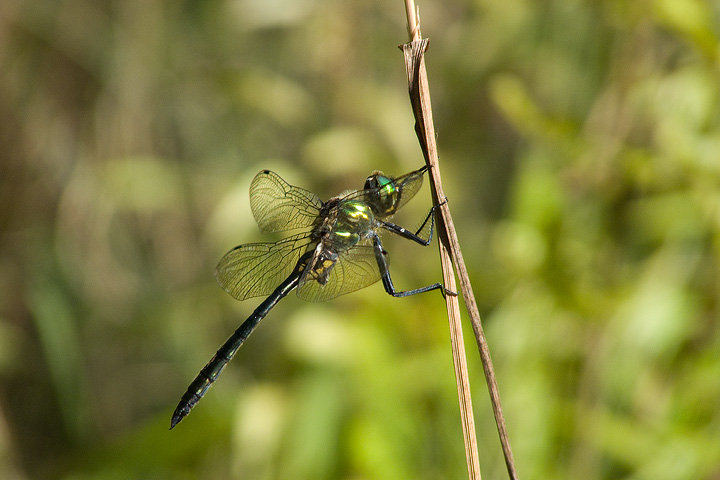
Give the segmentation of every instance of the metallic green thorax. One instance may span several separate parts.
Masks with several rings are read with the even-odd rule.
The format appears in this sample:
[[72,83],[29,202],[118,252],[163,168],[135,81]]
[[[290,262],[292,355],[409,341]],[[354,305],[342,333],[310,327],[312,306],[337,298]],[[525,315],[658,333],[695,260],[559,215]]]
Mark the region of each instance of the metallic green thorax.
[[332,233],[333,237],[331,241],[336,245],[346,247],[354,246],[361,238],[365,234],[373,227],[374,217],[373,212],[367,204],[357,201],[349,201],[342,204],[337,217]]
[[371,207],[362,201],[336,197],[325,203],[321,211],[327,211],[325,218],[320,218],[317,226],[313,231],[312,236],[317,239],[318,243],[315,247],[315,252],[308,264],[302,283],[312,280],[316,281],[321,285],[325,285],[328,281],[331,272],[340,254],[354,247],[363,239],[368,237],[375,227],[375,218]]
[[340,255],[356,246],[364,240],[369,238],[379,225],[375,218],[386,218],[395,214],[400,207],[415,194],[421,185],[424,171],[416,171],[395,179],[385,176],[382,172],[376,171],[367,178],[363,190],[351,192],[331,199],[323,204],[311,234],[317,243],[315,251],[301,280],[301,284],[313,280],[324,286],[328,281],[331,273]]

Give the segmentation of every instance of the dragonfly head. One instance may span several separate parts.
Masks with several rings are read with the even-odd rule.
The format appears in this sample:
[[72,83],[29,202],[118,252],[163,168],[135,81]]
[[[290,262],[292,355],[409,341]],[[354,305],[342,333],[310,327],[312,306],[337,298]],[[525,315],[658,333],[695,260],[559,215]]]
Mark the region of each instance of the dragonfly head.
[[375,214],[382,217],[394,214],[398,209],[401,190],[394,179],[386,176],[381,171],[376,171],[366,179],[364,189],[367,203],[373,208]]

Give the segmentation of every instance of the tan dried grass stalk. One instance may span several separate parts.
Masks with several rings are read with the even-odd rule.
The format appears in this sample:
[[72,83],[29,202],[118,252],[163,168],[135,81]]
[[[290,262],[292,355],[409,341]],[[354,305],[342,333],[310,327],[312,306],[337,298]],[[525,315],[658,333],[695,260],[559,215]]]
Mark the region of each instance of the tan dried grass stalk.
[[[448,203],[444,203],[440,208],[440,216],[437,229],[444,285],[448,290],[457,291],[453,266],[456,266],[462,296],[469,314],[479,350],[509,476],[513,480],[518,479],[502,410],[499,392],[486,339],[483,330],[477,306],[452,220]],[[427,77],[424,60],[424,55],[429,41],[421,37],[417,12],[413,0],[405,0],[411,42],[402,46],[405,60],[410,98],[416,122],[415,129],[427,164],[432,185],[433,201],[437,204],[446,198],[442,188]],[[475,480],[481,479],[466,357],[463,340],[458,296],[446,295],[446,300],[453,356],[459,399],[469,478]]]

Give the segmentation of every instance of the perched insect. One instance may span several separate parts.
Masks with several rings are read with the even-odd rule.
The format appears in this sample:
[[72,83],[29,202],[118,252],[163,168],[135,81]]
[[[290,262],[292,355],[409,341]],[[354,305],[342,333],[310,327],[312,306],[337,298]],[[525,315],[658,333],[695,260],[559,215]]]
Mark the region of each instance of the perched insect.
[[[362,190],[349,191],[324,202],[311,192],[290,185],[274,172],[263,170],[253,180],[250,187],[250,207],[262,233],[268,233],[305,228],[306,232],[293,235],[275,243],[253,243],[237,246],[225,255],[216,267],[215,275],[221,287],[238,300],[259,296],[268,296],[225,343],[191,383],[172,416],[171,429],[180,422],[201,399],[226,365],[257,325],[280,300],[296,288],[299,298],[315,302],[324,301],[365,287],[381,279],[387,293],[397,298],[438,289],[444,294],[450,293],[439,283],[407,291],[397,291],[391,279],[379,232],[384,229],[423,245],[428,245],[432,237],[435,205],[420,228],[413,233],[400,226],[386,221],[418,192],[427,166],[417,170],[395,178],[376,172],[368,177]],[[427,240],[419,235],[430,221],[430,228]]]

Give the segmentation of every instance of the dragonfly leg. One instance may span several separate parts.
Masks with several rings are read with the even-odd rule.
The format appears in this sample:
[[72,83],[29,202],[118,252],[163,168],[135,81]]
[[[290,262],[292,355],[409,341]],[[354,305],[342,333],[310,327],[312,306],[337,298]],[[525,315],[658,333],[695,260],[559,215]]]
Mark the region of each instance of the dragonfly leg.
[[394,297],[403,297],[422,293],[433,290],[440,290],[443,296],[448,295],[456,296],[458,294],[448,290],[440,283],[436,283],[428,286],[410,290],[402,291],[396,291],[390,275],[388,265],[385,256],[388,253],[383,249],[379,235],[374,235],[373,242],[376,259],[381,275],[383,286],[386,292]]
[[[405,238],[424,246],[428,246],[431,243],[434,229],[434,214],[436,209],[447,203],[447,198],[442,202],[433,206],[424,220],[416,232],[412,233],[403,227],[389,222],[380,222],[381,227]],[[424,230],[429,220],[430,226],[428,238],[425,239],[419,235]]]

